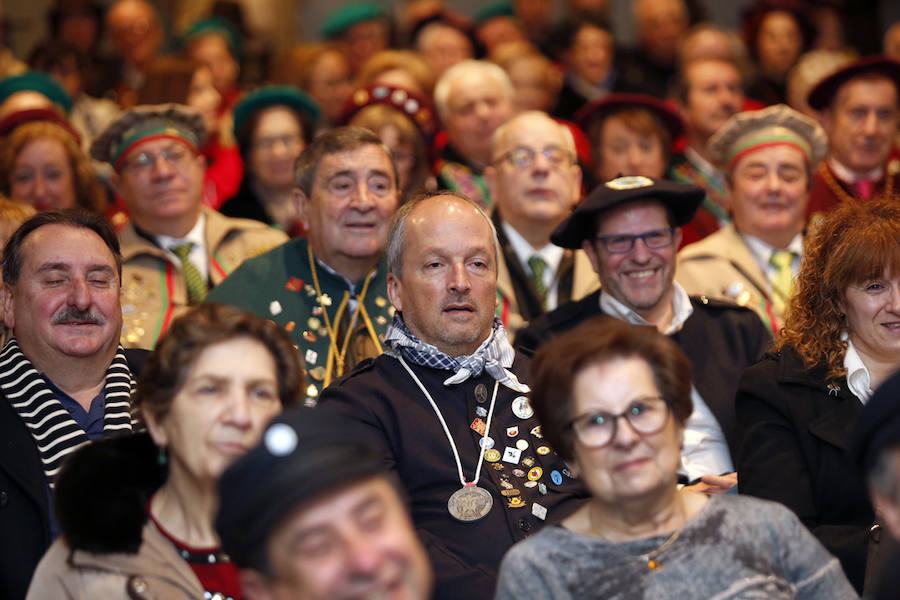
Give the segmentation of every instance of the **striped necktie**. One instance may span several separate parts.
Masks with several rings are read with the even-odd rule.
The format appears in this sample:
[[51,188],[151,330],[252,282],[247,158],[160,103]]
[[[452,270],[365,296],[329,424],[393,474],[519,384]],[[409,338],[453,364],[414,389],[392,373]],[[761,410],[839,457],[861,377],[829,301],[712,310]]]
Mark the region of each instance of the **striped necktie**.
[[171,250],[180,260],[185,278],[189,297],[190,304],[195,304],[203,301],[208,291],[208,286],[196,265],[189,259],[189,255],[194,245],[192,242],[188,242],[172,247]]
[[796,253],[786,250],[776,250],[772,255],[769,261],[771,265],[775,267],[776,271],[772,283],[772,299],[773,303],[778,310],[783,312],[792,292],[793,281],[792,263]]

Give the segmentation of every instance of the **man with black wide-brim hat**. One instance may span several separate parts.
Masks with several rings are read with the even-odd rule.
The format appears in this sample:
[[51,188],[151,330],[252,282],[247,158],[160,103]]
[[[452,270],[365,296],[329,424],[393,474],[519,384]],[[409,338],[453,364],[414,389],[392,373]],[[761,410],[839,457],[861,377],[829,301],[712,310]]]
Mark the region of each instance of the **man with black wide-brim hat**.
[[680,227],[690,221],[704,196],[702,188],[639,176],[619,177],[597,187],[552,234],[551,242],[562,247],[584,249],[601,281],[601,289],[579,301],[567,303],[537,319],[516,337],[517,350],[532,351],[543,341],[597,315],[610,315],[636,325],[653,326],[676,341],[692,361],[695,410],[687,424],[681,474],[690,481],[702,479],[701,488],[712,493],[727,491],[736,481],[731,455],[735,449],[733,396],[743,369],[759,360],[771,339],[763,324],[751,310],[701,297],[690,297],[674,280],[676,251],[681,239]]
[[829,152],[815,173],[807,212],[809,216],[830,210],[842,202],[863,202],[880,195],[890,196],[900,191],[900,160],[891,156],[894,141],[900,127],[900,62],[881,55],[862,57],[826,77],[811,90],[808,97],[808,105],[819,112],[819,119],[829,138]]

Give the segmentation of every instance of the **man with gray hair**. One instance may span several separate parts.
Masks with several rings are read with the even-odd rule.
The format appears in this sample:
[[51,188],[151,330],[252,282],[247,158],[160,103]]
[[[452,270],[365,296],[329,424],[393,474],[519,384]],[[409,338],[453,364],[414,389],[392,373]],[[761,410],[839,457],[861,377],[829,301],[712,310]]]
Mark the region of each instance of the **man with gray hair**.
[[497,128],[512,116],[514,88],[506,73],[497,65],[486,61],[464,60],[446,70],[437,83],[434,92],[434,100],[437,112],[445,128],[448,140],[435,166],[439,188],[464,194],[487,210],[493,205],[483,177],[484,169],[490,164],[492,157],[492,136]]
[[387,266],[384,259],[389,222],[398,205],[399,193],[397,172],[388,148],[369,130],[353,127],[332,129],[318,137],[299,157],[295,169],[294,199],[308,236],[295,239],[245,263],[209,294],[208,299],[233,305],[273,321],[283,327],[293,338],[304,358],[309,377],[305,403],[313,405],[322,390],[361,360],[381,353],[384,336],[392,311],[387,300]]
[[599,281],[583,251],[563,249],[551,243],[550,234],[570,213],[581,197],[581,170],[577,163],[574,140],[570,131],[541,111],[528,111],[519,114],[500,126],[494,133],[492,164],[485,169],[484,176],[495,205],[492,220],[497,230],[500,247],[498,274],[499,315],[507,329],[514,333],[532,319],[570,300],[578,300],[597,288]]
[[318,410],[339,414],[375,433],[380,457],[399,477],[410,497],[413,522],[432,560],[436,577],[436,599],[493,599],[498,567],[505,551],[545,523],[563,518],[576,508],[584,491],[574,475],[544,440],[526,395],[530,390],[523,380],[528,360],[515,354],[499,319],[495,318],[497,267],[497,246],[494,228],[486,214],[469,199],[446,191],[414,198],[397,212],[390,232],[388,292],[396,313],[384,340],[390,350],[375,359],[360,364],[353,373],[324,391]]

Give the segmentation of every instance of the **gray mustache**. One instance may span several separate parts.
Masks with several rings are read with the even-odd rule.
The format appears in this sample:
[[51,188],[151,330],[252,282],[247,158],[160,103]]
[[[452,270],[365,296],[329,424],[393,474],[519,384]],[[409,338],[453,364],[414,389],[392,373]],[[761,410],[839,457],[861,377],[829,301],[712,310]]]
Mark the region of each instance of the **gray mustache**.
[[84,311],[74,308],[68,308],[55,315],[52,320],[52,324],[56,325],[71,321],[76,321],[83,322],[94,325],[103,325],[107,322],[103,315],[94,313],[88,310]]

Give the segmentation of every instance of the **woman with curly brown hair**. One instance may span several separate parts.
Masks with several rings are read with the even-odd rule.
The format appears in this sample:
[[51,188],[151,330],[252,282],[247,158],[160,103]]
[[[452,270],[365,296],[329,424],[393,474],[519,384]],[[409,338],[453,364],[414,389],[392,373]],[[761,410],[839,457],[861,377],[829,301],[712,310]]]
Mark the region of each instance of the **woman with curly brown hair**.
[[774,352],[744,373],[736,397],[736,411],[742,443],[737,461],[741,493],[779,501],[791,508],[833,554],[840,559],[845,572],[858,591],[862,589],[874,513],[846,445],[846,439],[869,396],[888,376],[900,368],[900,205],[895,198],[883,198],[864,204],[845,203],[824,218],[812,235]]
[[88,158],[82,150],[74,134],[62,124],[47,120],[37,120],[23,123],[14,128],[5,139],[0,152],[0,191],[8,195],[11,200],[31,204],[37,211],[60,210],[80,207],[102,215],[107,205],[106,190],[95,174]]

